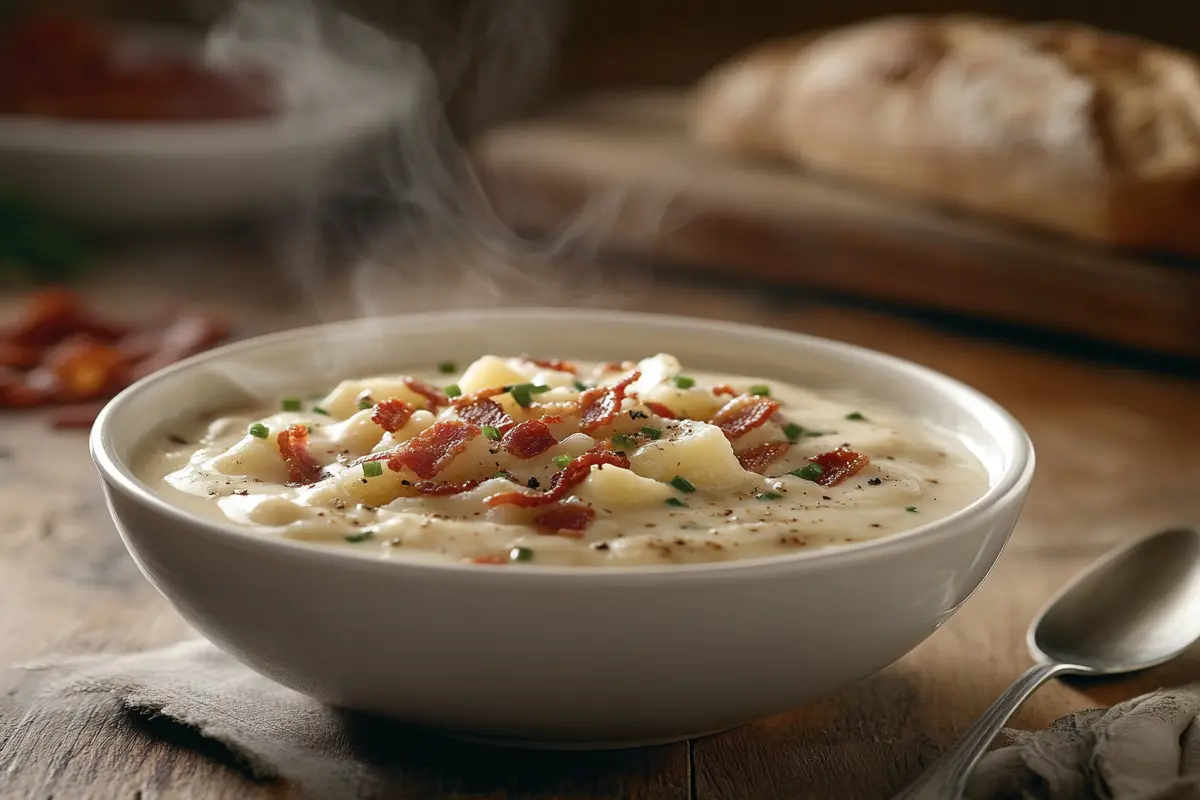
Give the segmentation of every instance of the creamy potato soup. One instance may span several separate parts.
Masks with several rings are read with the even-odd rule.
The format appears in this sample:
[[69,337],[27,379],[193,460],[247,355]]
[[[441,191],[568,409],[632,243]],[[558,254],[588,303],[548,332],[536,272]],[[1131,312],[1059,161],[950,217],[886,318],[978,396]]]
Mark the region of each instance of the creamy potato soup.
[[343,381],[324,397],[279,397],[264,406],[194,421],[151,443],[139,464],[140,476],[168,500],[197,513],[247,526],[263,535],[313,541],[401,558],[498,565],[523,564],[622,566],[710,562],[776,555],[882,537],[952,514],[985,493],[989,478],[979,461],[953,437],[877,406],[826,396],[784,382],[691,372],[670,355],[660,354],[636,362],[592,364],[486,355],[460,371],[455,364],[432,365],[427,374],[391,375]]

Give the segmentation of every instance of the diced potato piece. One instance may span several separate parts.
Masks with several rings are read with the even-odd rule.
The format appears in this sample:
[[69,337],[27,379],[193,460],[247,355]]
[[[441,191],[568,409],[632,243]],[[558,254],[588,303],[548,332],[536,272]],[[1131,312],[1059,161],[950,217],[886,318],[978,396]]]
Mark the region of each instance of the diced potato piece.
[[471,394],[487,388],[504,385],[529,382],[527,375],[517,370],[508,362],[496,356],[487,355],[482,357],[471,364],[456,383],[465,394]]
[[435,480],[439,482],[463,482],[469,480],[480,480],[492,477],[497,469],[495,465],[498,459],[491,452],[492,441],[483,436],[478,436],[469,442],[463,452],[457,455],[436,475]]
[[698,488],[724,488],[745,482],[749,476],[738,462],[730,443],[720,429],[715,426],[704,423],[681,420],[673,426],[670,437],[648,443],[639,448],[630,458],[632,470],[639,475],[665,483],[669,482],[677,475],[681,475]]
[[282,458],[278,447],[277,438],[273,433],[266,438],[257,438],[248,434],[223,453],[215,457],[211,463],[211,468],[217,472],[226,475],[242,475],[274,483],[286,483],[289,478],[287,467]]
[[676,493],[669,485],[639,475],[629,470],[609,465],[593,469],[574,493],[602,509],[632,509],[659,506]]
[[317,428],[313,439],[314,443],[326,442],[338,451],[349,450],[349,455],[359,456],[369,452],[383,439],[384,431],[372,419],[372,409],[358,411],[347,420]]
[[323,408],[335,419],[346,420],[358,412],[358,398],[365,390],[374,401],[380,401],[394,398],[402,400],[420,409],[428,406],[428,399],[408,388],[403,381],[403,376],[379,376],[358,380],[347,380],[340,383],[318,404]]
[[404,470],[397,472],[389,468],[385,462],[381,462],[382,472],[379,476],[365,477],[362,465],[348,467],[337,476],[329,485],[328,498],[316,490],[309,498],[310,503],[322,500],[332,501],[335,497],[341,498],[348,502],[374,506],[383,506],[400,496],[412,496],[418,494],[411,484],[418,479],[410,473]]
[[707,420],[712,418],[728,399],[714,397],[709,391],[697,388],[691,389],[680,389],[671,384],[662,384],[646,395],[641,395],[646,399],[664,404],[674,411],[678,416],[695,420]]
[[638,363],[637,368],[641,373],[640,378],[630,387],[629,391],[636,394],[644,395],[669,379],[679,374],[681,370],[681,365],[675,357],[667,354],[660,354],[644,359]]

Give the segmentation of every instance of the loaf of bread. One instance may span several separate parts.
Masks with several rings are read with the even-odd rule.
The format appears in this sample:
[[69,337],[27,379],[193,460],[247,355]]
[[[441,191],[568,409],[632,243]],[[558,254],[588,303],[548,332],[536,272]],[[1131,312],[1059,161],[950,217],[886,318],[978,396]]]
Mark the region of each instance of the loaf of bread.
[[889,17],[816,35],[769,43],[715,69],[698,87],[692,121],[692,136],[706,145],[728,152],[775,156],[803,166],[1108,245],[1154,251],[1200,254],[1200,60],[1158,44],[1073,23],[1024,24],[979,16]]

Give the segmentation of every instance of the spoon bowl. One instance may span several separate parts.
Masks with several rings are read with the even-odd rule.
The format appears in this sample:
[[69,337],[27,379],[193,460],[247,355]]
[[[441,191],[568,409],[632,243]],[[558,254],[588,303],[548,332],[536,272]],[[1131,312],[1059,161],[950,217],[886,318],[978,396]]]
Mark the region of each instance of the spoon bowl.
[[1102,558],[1054,596],[1032,622],[1026,641],[1034,659],[1044,664],[1054,663],[1079,666],[1081,672],[1098,675],[1123,674],[1159,665],[1175,657],[1200,638],[1200,528],[1173,528],[1142,538]]

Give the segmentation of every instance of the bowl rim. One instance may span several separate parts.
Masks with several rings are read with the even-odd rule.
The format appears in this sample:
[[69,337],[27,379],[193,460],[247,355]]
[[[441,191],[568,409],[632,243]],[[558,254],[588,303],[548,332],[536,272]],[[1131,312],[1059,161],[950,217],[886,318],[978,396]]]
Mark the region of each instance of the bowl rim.
[[[241,340],[195,355],[138,380],[110,400],[101,411],[89,435],[89,450],[96,467],[107,486],[153,512],[187,528],[186,536],[199,534],[257,550],[264,547],[276,557],[312,559],[350,567],[394,571],[398,577],[412,571],[427,575],[438,573],[478,580],[549,580],[555,582],[586,577],[611,582],[718,577],[820,568],[896,554],[954,536],[963,525],[1027,490],[1034,473],[1035,455],[1032,443],[1020,423],[996,401],[964,383],[925,366],[872,349],[814,335],[761,326],[680,315],[588,308],[509,307],[489,309],[460,309],[352,319],[287,329]],[[1001,420],[1006,429],[997,436],[1012,438],[1015,453],[996,482],[967,506],[942,518],[878,539],[785,554],[697,564],[621,566],[505,565],[505,569],[483,568],[475,564],[455,562],[423,562],[387,558],[317,542],[265,536],[233,523],[198,516],[163,499],[137,478],[127,464],[116,456],[111,427],[124,404],[148,387],[175,379],[200,365],[293,340],[333,334],[352,335],[356,329],[377,333],[379,325],[404,323],[415,326],[434,318],[449,323],[460,317],[478,323],[481,317],[503,321],[514,318],[528,320],[533,315],[549,322],[556,319],[598,324],[641,323],[680,328],[702,326],[710,331],[751,336],[823,352],[845,362],[864,361],[885,365],[917,381],[930,384],[975,418],[987,413]]]

